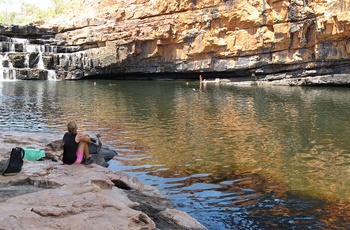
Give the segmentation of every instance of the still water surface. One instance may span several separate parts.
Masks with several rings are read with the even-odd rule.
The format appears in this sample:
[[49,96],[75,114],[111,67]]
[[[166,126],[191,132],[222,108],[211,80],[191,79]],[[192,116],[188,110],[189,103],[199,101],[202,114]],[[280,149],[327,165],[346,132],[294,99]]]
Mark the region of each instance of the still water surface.
[[114,147],[121,155],[110,161],[110,168],[125,171],[137,177],[146,184],[156,186],[174,202],[178,209],[184,210],[197,219],[209,229],[321,229],[350,228],[350,137],[350,88],[254,87],[244,87],[209,84],[204,86],[194,82],[120,81],[91,81],[28,81],[0,82],[0,130],[16,130],[48,132],[63,131],[68,120],[77,120],[81,131],[100,133],[104,142]]

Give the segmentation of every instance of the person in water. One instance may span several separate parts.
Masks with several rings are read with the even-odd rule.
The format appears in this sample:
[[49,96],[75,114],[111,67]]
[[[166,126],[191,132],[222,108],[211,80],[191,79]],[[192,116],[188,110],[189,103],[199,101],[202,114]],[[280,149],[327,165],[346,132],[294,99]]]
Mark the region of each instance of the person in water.
[[67,124],[67,129],[69,131],[65,133],[63,137],[63,163],[68,164],[78,164],[82,163],[84,157],[84,160],[85,158],[84,164],[91,164],[94,162],[93,161],[90,157],[88,145],[91,141],[89,137],[80,133],[77,132],[78,128],[77,129],[77,124],[72,121]]

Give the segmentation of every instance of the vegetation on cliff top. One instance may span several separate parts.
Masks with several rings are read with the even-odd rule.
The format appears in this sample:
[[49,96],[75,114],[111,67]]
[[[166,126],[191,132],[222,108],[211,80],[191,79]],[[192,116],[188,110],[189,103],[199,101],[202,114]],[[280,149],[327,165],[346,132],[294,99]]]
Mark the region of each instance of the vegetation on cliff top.
[[43,7],[42,1],[38,2],[23,0],[0,0],[0,24],[26,24],[37,21],[48,19],[64,13],[70,10],[74,10],[81,7],[83,4],[83,0],[47,0],[46,7]]

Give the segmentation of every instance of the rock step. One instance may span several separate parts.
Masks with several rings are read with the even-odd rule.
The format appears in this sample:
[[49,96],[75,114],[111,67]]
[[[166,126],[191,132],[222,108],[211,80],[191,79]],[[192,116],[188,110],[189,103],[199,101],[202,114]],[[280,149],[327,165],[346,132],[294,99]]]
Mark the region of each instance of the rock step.
[[[0,52],[0,80],[25,79],[39,79],[43,80],[52,79],[53,73],[50,71],[56,71],[56,75],[61,79],[67,78],[70,79],[80,78],[84,76],[83,69],[92,69],[95,65],[90,58],[88,58],[85,52],[72,52],[80,48],[73,46],[71,47],[66,47],[65,53],[39,52]],[[36,77],[35,74],[39,74]]]
[[78,79],[85,76],[84,70],[92,71],[96,65],[88,56],[83,47],[78,45],[65,45],[57,41],[54,37],[55,33],[55,29],[44,29],[29,25],[25,26],[10,26],[8,27],[0,25],[0,80],[33,79],[47,80],[56,79]]
[[15,80],[19,79],[24,80],[31,80],[29,79],[35,80],[33,79],[40,80],[57,80],[57,76],[58,76],[55,70],[39,69],[23,69],[9,68],[1,69],[0,67],[0,80]]
[[82,51],[82,47],[80,46],[61,46],[49,44],[38,44],[26,43],[22,43],[7,41],[5,42],[0,42],[0,53],[3,52],[22,52],[26,53],[31,52],[55,53],[72,53],[80,51]]

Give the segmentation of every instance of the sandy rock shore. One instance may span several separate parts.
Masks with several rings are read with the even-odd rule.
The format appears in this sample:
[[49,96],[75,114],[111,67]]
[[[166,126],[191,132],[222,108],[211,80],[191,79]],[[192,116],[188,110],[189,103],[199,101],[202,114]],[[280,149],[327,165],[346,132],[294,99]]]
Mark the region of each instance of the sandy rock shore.
[[[138,179],[121,172],[109,169],[95,164],[89,165],[64,165],[60,162],[54,162],[50,160],[42,161],[25,161],[21,171],[14,175],[0,177],[0,229],[134,229],[207,229],[187,214],[174,208],[172,202],[164,197],[162,193],[154,187],[142,184]],[[0,133],[0,159],[6,158],[13,147],[28,147],[43,148],[51,141],[61,137],[61,134],[48,134],[16,132]]]

